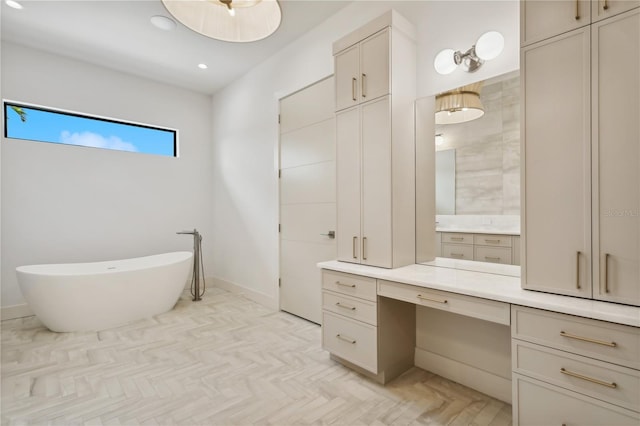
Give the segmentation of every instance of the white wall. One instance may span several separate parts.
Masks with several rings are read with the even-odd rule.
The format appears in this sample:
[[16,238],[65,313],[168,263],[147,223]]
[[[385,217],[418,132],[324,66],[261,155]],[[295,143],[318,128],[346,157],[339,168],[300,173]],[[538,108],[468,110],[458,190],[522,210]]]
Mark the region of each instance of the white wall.
[[[213,274],[221,281],[245,288],[250,293],[276,308],[278,295],[278,191],[277,168],[278,131],[277,118],[278,99],[333,73],[332,42],[393,7],[416,25],[418,32],[418,97],[426,96],[478,80],[483,80],[518,68],[519,23],[519,4],[517,0],[506,1],[356,1],[214,96],[213,103],[213,191],[215,202],[213,216],[214,247]],[[472,75],[459,70],[448,76],[437,75],[432,66],[433,59],[440,50],[448,47],[461,50],[469,49],[480,35],[489,30],[501,31],[506,40],[504,53]]]
[[2,98],[132,121],[179,129],[180,159],[158,156],[8,139],[2,139],[1,201],[2,309],[24,303],[15,275],[15,267],[26,264],[96,261],[133,257],[193,248],[191,236],[175,235],[176,230],[197,228],[202,233],[206,273],[213,271],[212,255],[214,240],[212,229],[211,112],[211,97],[96,66],[8,43],[2,43]]

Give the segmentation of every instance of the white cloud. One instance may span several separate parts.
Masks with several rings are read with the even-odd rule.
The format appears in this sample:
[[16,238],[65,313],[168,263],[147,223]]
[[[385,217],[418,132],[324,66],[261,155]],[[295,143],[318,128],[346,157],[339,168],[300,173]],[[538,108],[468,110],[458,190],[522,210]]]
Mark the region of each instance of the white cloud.
[[78,133],[78,132],[72,133],[66,130],[61,132],[60,138],[60,142],[66,144],[76,145],[109,149],[135,152],[139,150],[131,143],[124,141],[118,137],[114,136],[105,137],[99,134],[87,131]]

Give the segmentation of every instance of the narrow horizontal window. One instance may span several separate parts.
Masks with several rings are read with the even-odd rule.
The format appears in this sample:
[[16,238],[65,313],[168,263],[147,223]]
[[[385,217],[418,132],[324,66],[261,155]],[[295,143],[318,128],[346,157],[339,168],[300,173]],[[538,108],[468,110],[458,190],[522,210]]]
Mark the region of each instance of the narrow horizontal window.
[[177,153],[177,130],[157,127],[148,125],[125,122],[114,119],[99,117],[29,105],[4,101],[5,131],[4,137],[9,138],[51,143],[108,149],[176,157]]

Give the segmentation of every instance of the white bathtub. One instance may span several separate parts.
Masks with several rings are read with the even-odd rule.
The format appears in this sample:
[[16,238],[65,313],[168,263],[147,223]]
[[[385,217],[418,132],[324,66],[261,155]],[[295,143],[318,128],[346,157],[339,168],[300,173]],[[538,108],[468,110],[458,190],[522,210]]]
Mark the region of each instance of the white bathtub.
[[173,308],[185,286],[192,264],[193,253],[189,252],[175,252],[144,257],[114,261],[68,264],[52,264],[23,266],[16,268],[19,284],[23,295],[34,313],[50,330],[60,332],[83,331],[97,331],[117,326],[165,312]]

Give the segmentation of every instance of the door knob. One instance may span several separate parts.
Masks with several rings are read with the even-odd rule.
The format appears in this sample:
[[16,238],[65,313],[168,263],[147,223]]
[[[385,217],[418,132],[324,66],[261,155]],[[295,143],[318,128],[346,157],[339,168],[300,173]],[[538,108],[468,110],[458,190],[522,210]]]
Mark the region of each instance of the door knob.
[[331,239],[334,239],[335,237],[335,231],[331,230],[329,231],[327,232],[329,233],[323,234],[319,234],[323,236],[327,236]]

